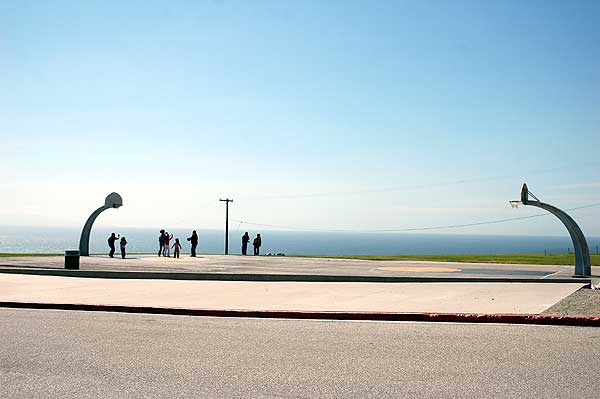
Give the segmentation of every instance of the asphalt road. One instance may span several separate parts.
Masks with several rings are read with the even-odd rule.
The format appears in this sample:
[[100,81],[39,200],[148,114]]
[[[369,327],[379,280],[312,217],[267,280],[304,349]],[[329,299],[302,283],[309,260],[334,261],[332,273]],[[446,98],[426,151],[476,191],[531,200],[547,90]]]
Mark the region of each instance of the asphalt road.
[[483,397],[540,398],[596,398],[600,391],[600,328],[418,323],[347,322],[239,319],[53,311],[0,309],[0,398],[173,398],[177,397],[244,398],[254,397],[283,398],[345,397],[362,398],[402,397],[409,398],[479,398]]

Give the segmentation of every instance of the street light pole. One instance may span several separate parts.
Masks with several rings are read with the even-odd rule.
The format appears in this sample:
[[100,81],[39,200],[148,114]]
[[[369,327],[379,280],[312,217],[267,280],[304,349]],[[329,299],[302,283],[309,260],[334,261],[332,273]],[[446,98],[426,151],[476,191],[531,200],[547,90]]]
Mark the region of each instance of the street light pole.
[[226,204],[226,215],[225,234],[225,255],[228,255],[228,210],[229,202],[233,202],[233,199],[221,199],[218,201],[225,202]]

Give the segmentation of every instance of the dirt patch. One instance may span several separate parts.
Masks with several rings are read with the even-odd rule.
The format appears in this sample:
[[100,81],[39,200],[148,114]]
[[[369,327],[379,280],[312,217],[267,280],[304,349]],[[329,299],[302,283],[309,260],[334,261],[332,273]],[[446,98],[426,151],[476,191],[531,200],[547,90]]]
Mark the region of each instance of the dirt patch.
[[582,288],[541,313],[543,314],[548,315],[559,315],[600,316],[600,290],[596,289]]

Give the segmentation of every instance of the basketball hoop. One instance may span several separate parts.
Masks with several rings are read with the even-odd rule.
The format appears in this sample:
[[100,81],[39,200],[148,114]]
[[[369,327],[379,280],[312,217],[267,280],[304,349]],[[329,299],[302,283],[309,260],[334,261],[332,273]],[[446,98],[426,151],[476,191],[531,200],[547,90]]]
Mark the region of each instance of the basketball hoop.
[[554,215],[561,221],[568,231],[573,243],[575,250],[575,276],[591,276],[591,262],[589,252],[589,248],[585,236],[575,221],[564,211],[554,206],[542,202],[534,194],[530,192],[526,184],[522,183],[520,200],[515,200],[509,201],[512,208],[518,208],[519,205],[532,206],[543,209],[548,212]]
[[513,200],[509,201],[509,202],[512,208],[519,208],[517,207],[520,207],[518,206],[523,204],[522,201],[518,200]]

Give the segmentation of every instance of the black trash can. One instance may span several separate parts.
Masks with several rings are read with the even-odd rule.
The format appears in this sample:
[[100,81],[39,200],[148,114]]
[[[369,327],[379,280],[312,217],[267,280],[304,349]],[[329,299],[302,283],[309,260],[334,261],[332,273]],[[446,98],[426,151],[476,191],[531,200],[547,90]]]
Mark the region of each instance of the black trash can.
[[78,270],[79,268],[80,251],[78,250],[69,250],[65,251],[65,269],[73,269]]

